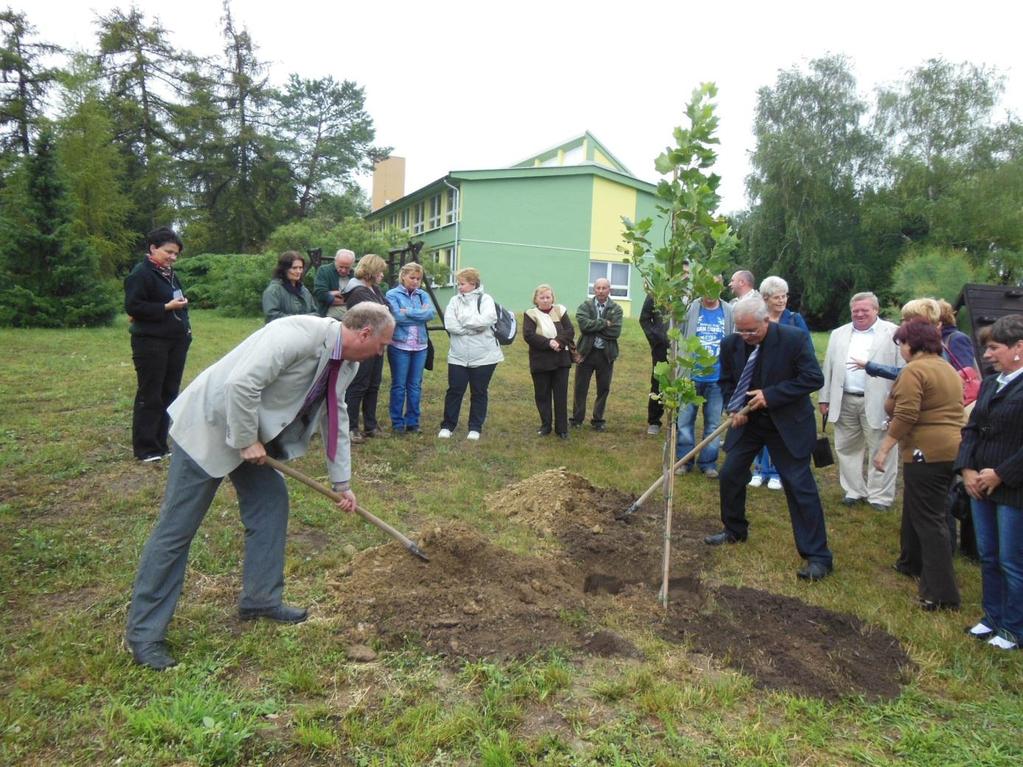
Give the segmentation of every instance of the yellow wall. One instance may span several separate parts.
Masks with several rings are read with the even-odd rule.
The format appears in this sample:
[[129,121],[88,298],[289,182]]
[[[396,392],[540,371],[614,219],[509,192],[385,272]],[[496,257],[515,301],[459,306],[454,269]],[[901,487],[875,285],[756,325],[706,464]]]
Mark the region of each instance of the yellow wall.
[[[624,226],[620,218],[624,216],[635,220],[636,212],[637,193],[635,189],[600,178],[595,176],[594,181],[591,223],[590,250],[590,260],[623,262],[626,258],[625,254],[617,251],[618,246],[625,244],[623,238]],[[636,284],[635,273],[630,284],[630,294],[633,300],[642,295],[642,285]],[[625,316],[631,316],[631,300],[616,300],[623,308]]]

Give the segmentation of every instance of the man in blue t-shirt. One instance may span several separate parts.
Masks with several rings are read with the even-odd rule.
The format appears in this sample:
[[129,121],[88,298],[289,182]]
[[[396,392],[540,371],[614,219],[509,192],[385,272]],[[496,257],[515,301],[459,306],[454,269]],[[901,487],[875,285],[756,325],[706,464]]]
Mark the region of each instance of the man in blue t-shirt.
[[[696,337],[707,352],[715,358],[715,364],[709,368],[693,368],[692,377],[697,393],[705,399],[703,406],[703,438],[720,426],[723,408],[722,394],[719,384],[720,371],[719,352],[722,339],[733,332],[732,306],[722,301],[716,295],[696,300],[689,306],[682,334],[688,338]],[[695,427],[698,406],[690,405],[680,409],[677,422],[676,462],[692,450],[696,444]],[[718,474],[716,465],[719,451],[720,439],[716,438],[702,449],[695,463],[706,478],[716,479]],[[693,465],[691,461],[678,467],[674,473],[681,475],[688,473]]]

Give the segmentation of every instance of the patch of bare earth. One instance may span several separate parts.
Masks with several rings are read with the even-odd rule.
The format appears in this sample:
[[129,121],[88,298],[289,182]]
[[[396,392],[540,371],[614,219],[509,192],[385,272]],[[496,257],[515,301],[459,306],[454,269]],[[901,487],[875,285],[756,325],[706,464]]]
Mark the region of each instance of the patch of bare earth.
[[[661,582],[663,521],[648,510],[619,523],[613,517],[628,507],[634,498],[612,489],[596,488],[583,478],[560,469],[541,473],[487,496],[488,508],[533,529],[552,545],[539,555],[520,555],[495,546],[464,524],[434,528],[418,542],[431,559],[428,564],[412,557],[396,542],[357,555],[336,587],[345,625],[360,626],[389,647],[411,641],[451,660],[520,657],[560,647],[591,656],[640,657],[630,641],[600,624],[614,614],[613,624],[653,631],[668,641],[682,643],[754,678],[758,686],[832,699],[854,694],[877,698],[896,697],[910,660],[893,636],[849,616],[806,604],[802,601],[748,588],[707,587],[699,577],[709,554],[701,539],[712,523],[679,515],[672,543],[671,573],[681,574],[671,580],[668,612],[657,607],[656,594]],[[590,625],[583,628],[566,616],[587,614]]]

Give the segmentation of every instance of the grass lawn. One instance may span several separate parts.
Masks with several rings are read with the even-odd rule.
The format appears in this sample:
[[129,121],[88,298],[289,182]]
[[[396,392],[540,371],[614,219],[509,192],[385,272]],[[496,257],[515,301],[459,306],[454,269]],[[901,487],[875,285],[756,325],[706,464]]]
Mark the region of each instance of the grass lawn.
[[[124,321],[109,329],[83,331],[0,330],[4,359],[0,381],[0,764],[23,765],[520,765],[1023,765],[1023,653],[996,653],[962,635],[979,615],[979,569],[964,559],[955,562],[965,609],[957,613],[924,613],[915,606],[915,586],[889,569],[898,552],[899,514],[844,508],[834,467],[818,473],[836,564],[835,576],[813,586],[796,581],[797,560],[781,493],[750,491],[750,543],[714,551],[700,576],[706,583],[757,588],[856,617],[897,637],[915,663],[898,698],[877,702],[854,696],[831,702],[763,689],[743,674],[649,633],[629,634],[641,658],[602,658],[550,650],[516,661],[479,660],[451,666],[411,642],[362,663],[349,658],[333,584],[357,554],[389,539],[352,515],[343,515],[312,491],[293,483],[287,569],[287,601],[312,607],[312,620],[298,627],[240,624],[235,611],[243,536],[232,491],[225,482],[192,548],[188,581],[168,639],[182,665],[160,675],[133,666],[121,643],[130,586],[141,548],[158,512],[167,466],[139,464],[131,458],[130,429],[134,376]],[[570,443],[539,439],[524,344],[516,340],[494,377],[484,439],[467,446],[462,428],[449,443],[435,440],[444,392],[446,339],[437,335],[438,369],[426,375],[423,438],[371,440],[356,449],[354,487],[361,505],[413,536],[457,520],[508,551],[527,552],[535,542],[529,531],[484,504],[485,495],[550,468],[564,467],[598,485],[638,495],[659,475],[662,440],[645,435],[649,354],[637,322],[627,323],[609,404],[607,433],[574,429]],[[196,311],[186,382],[262,323]],[[675,485],[678,512],[711,525],[718,515],[716,484],[690,475]],[[323,477],[319,443],[297,467]],[[565,621],[586,621],[587,615],[565,614]],[[386,425],[386,391],[378,413]],[[821,356],[827,338],[814,338]]]

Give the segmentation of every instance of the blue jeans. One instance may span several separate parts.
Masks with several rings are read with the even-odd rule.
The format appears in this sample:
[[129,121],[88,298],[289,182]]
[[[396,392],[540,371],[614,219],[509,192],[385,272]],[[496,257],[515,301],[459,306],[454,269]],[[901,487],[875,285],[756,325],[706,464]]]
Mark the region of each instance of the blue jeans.
[[392,379],[389,404],[389,412],[392,428],[397,431],[417,431],[420,426],[420,409],[422,382],[427,350],[413,351],[402,350],[388,345],[387,354]]
[[776,478],[780,479],[779,473],[772,461],[766,445],[758,455],[753,468],[753,473],[762,477],[765,483],[771,479]]
[[[718,381],[712,382],[695,382],[696,393],[705,398],[703,406],[703,439],[713,432],[721,423],[723,404],[722,394]],[[696,441],[694,432],[698,405],[687,405],[681,409],[677,418],[677,428],[676,461],[686,455],[695,447]],[[702,449],[697,459],[697,464],[701,472],[716,468],[721,437],[717,437]]]
[[972,514],[981,566],[982,588],[982,604],[985,624],[1001,633],[1004,638],[1019,642],[1023,637],[1023,509],[995,503],[989,500],[971,499]]

